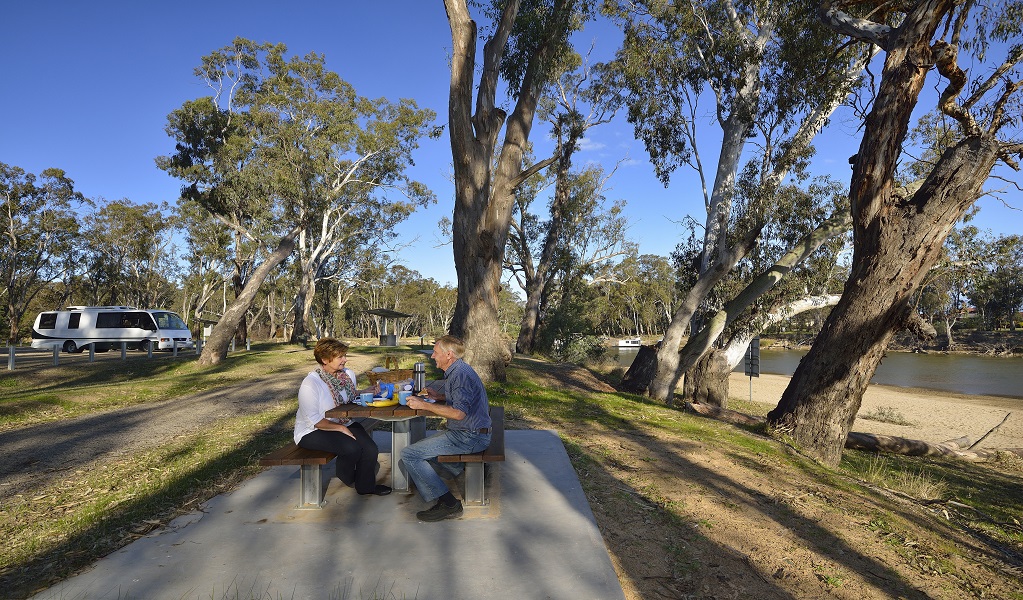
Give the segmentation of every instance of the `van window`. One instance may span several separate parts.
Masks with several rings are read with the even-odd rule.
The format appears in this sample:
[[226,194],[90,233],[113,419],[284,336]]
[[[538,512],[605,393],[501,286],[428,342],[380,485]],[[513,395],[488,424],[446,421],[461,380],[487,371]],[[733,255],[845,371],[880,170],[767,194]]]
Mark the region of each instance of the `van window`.
[[69,320],[68,329],[75,329],[79,328],[80,321],[81,317],[81,313],[71,313],[69,316]]
[[139,328],[148,330],[155,331],[156,327],[149,313],[140,311],[138,312],[133,312],[125,313],[122,322],[123,327]]
[[39,329],[54,329],[56,324],[57,313],[41,313],[39,319]]
[[97,328],[118,328],[122,327],[122,317],[123,313],[117,312],[101,312],[97,314],[96,325]]

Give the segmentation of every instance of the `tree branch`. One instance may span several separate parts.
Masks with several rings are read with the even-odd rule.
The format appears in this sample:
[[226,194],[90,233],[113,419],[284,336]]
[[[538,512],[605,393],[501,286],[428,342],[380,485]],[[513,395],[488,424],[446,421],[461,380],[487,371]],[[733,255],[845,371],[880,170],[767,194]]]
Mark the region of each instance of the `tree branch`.
[[869,42],[887,50],[892,28],[869,20],[855,17],[843,11],[841,7],[853,2],[844,0],[837,2],[826,1],[821,4],[819,15],[832,29],[858,39]]

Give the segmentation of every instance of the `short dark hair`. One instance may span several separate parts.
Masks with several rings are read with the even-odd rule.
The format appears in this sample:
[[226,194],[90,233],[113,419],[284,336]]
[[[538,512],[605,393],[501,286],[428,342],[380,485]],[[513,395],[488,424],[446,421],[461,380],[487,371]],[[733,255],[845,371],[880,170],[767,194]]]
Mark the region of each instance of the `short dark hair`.
[[322,365],[326,362],[347,354],[349,345],[336,339],[327,337],[319,339],[314,348],[314,357],[318,363]]

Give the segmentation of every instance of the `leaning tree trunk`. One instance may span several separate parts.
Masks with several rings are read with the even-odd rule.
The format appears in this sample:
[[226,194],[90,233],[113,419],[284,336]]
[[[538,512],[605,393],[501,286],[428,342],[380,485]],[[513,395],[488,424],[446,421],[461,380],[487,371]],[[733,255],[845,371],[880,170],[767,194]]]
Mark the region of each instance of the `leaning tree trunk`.
[[863,227],[857,227],[853,265],[841,299],[832,311],[807,355],[802,359],[778,405],[767,417],[771,426],[780,432],[787,434],[810,455],[829,465],[837,465],[851,425],[859,409],[862,397],[894,334],[908,325],[911,309],[909,300],[940,255],[945,238],[976,197],[997,157],[999,145],[995,139],[970,138],[944,156],[918,193],[905,202],[893,203],[883,216],[877,214]]
[[278,267],[293,251],[295,247],[294,234],[281,238],[276,250],[271,254],[266,261],[255,270],[242,291],[234,301],[228,306],[220,320],[216,324],[206,344],[198,361],[200,365],[213,365],[218,364],[226,357],[231,340],[256,296],[263,282],[272,270]]
[[939,257],[944,240],[961,216],[975,201],[998,156],[1000,145],[992,134],[974,130],[955,146],[945,151],[918,191],[901,197],[895,193],[894,172],[916,100],[924,84],[928,65],[936,63],[929,41],[952,2],[940,2],[915,8],[892,34],[878,95],[865,125],[864,136],[854,165],[850,194],[854,223],[854,255],[850,275],[842,296],[807,355],[800,362],[777,407],[768,414],[768,422],[775,432],[787,436],[804,452],[827,465],[837,465],[866,388],[896,331],[906,326],[912,310],[909,301],[929,269]]
[[718,402],[715,398],[721,399],[716,406],[727,408],[726,404],[729,393],[729,378],[734,369],[746,358],[751,341],[769,326],[806,311],[836,304],[839,299],[838,295],[804,296],[803,297],[776,308],[767,314],[757,330],[746,330],[734,335],[721,347],[712,349],[704,358],[705,362],[697,364],[695,369],[691,369],[685,373],[686,399],[707,404]]

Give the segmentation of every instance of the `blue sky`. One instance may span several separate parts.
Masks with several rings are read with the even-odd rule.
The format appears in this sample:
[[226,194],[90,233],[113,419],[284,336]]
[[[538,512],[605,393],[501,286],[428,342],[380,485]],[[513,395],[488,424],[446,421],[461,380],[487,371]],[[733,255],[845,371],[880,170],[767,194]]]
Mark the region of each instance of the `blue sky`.
[[[202,56],[229,43],[236,36],[287,45],[292,54],[321,53],[329,66],[366,97],[411,98],[437,112],[440,124],[446,121],[450,36],[441,0],[309,2],[221,1],[160,3],[119,1],[91,3],[39,1],[8,3],[4,10],[4,35],[0,37],[0,62],[3,81],[0,97],[0,161],[37,173],[48,167],[62,167],[86,196],[138,202],[175,202],[181,183],[155,167],[154,157],[172,152],[174,144],[164,131],[166,116],[185,101],[207,94],[192,72]],[[704,221],[699,182],[688,173],[677,172],[668,190],[655,178],[641,144],[632,138],[632,128],[621,115],[616,122],[593,129],[576,163],[601,162],[609,170],[617,160],[631,159],[617,171],[607,197],[628,200],[629,234],[643,253],[668,255],[683,234],[677,224],[688,215]],[[456,283],[450,246],[440,246],[436,223],[451,214],[450,147],[447,137],[422,143],[412,175],[432,187],[439,203],[419,212],[398,231],[403,241],[410,244],[400,257],[403,264],[443,283]],[[854,126],[835,118],[835,128],[819,140],[815,170],[832,173],[848,183],[847,157],[855,152]],[[1021,213],[987,198],[975,225],[999,233],[1020,233]],[[593,25],[576,37],[577,45],[595,44],[598,58],[613,53],[618,37],[607,25]],[[538,157],[549,144],[543,131],[533,130]],[[705,163],[717,157],[716,147],[703,147]],[[1014,206],[1023,208],[1023,200],[1015,194]]]

